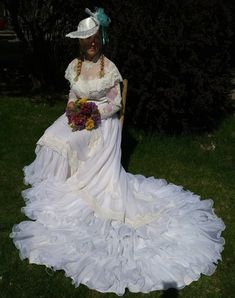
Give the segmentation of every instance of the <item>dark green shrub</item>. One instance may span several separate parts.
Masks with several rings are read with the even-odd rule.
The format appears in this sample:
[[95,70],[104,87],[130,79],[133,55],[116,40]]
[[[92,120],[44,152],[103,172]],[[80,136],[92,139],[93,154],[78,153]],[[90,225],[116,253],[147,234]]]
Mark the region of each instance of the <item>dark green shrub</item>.
[[78,50],[78,40],[69,43],[65,35],[71,30],[75,30],[79,20],[84,16],[84,5],[89,3],[89,1],[82,1],[76,2],[73,0],[36,0],[32,1],[22,0],[4,0],[6,6],[10,13],[12,24],[19,38],[24,44],[25,52],[24,61],[28,71],[39,86],[39,91],[59,91],[65,87],[65,81],[63,76],[65,68],[71,58],[71,54]]
[[125,8],[118,13],[113,25],[113,37],[120,36],[118,44],[120,59],[118,63],[126,76],[130,79],[127,109],[129,118],[135,125],[154,132],[161,131],[172,133],[208,131],[216,127],[223,117],[232,112],[232,103],[230,98],[231,86],[230,43],[231,39],[230,20],[228,13],[221,1],[213,0],[174,0],[170,1],[147,1],[144,5],[135,3],[134,10],[130,9],[130,1],[127,1]]
[[131,0],[108,1],[42,0],[29,1],[23,0],[14,1],[6,0],[20,38],[25,41],[29,52],[27,58],[29,69],[39,80],[43,88],[53,90],[68,88],[63,77],[65,68],[68,62],[77,55],[78,47],[78,41],[65,39],[65,34],[75,29],[80,19],[86,17],[84,10],[86,6],[93,10],[95,5],[104,7],[112,22],[109,29],[110,37],[110,43],[105,50],[108,57],[115,62],[124,77],[128,78],[129,82],[127,104],[126,121],[150,132],[185,133],[193,132],[208,131],[216,127],[224,117],[233,111],[230,93],[232,88],[231,83],[230,47],[231,43],[231,28],[229,12],[225,7],[221,0],[149,0],[144,2]]

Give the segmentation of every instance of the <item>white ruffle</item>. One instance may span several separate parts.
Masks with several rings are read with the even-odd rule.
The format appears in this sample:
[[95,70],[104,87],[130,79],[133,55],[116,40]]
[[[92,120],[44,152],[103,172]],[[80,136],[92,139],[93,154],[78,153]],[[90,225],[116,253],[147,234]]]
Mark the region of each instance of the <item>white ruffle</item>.
[[73,83],[76,76],[76,71],[77,59],[75,59],[71,61],[65,71],[65,76],[64,76],[66,80],[68,80],[70,82],[70,86]]
[[33,188],[22,192],[27,205],[21,210],[34,221],[26,221],[14,226],[11,235],[22,259],[28,258],[30,263],[43,264],[55,270],[63,269],[68,277],[72,278],[73,282],[77,287],[81,283],[101,292],[113,292],[119,295],[123,295],[126,287],[133,292],[146,292],[174,287],[180,289],[198,279],[201,273],[210,275],[214,272],[217,263],[221,258],[220,254],[223,248],[224,240],[219,236],[224,228],[223,222],[214,215],[211,208],[212,204],[211,200],[188,202],[185,192],[181,190],[178,195],[182,199],[174,199],[175,203],[159,216],[152,222],[135,229],[116,220],[104,219],[95,216],[94,211],[85,204],[82,197],[83,193],[76,193],[70,192],[59,183],[44,181]]
[[[65,72],[65,77],[70,83],[71,88],[77,93],[84,93],[85,88],[83,86],[79,86],[84,83],[87,91],[87,83],[89,86],[89,91],[87,97],[90,98],[97,98],[97,94],[99,93],[103,96],[106,92],[106,91],[110,89],[119,83],[123,80],[121,75],[118,69],[113,62],[112,62],[106,58],[105,59],[109,61],[108,62],[108,66],[106,70],[105,69],[105,73],[104,77],[100,78],[95,78],[87,80],[82,80],[79,76],[78,81],[75,81],[75,80],[77,73],[76,74],[77,59],[75,59],[71,62],[69,64]],[[75,84],[79,82],[79,84],[75,85]]]
[[[36,154],[41,148],[49,148],[54,151],[52,152],[56,152],[61,155],[62,155],[63,160],[66,160],[69,166],[69,170],[70,174],[67,178],[75,173],[82,162],[77,157],[77,152],[73,151],[69,143],[65,142],[63,142],[54,136],[49,135],[45,135],[39,139],[37,143],[38,145],[36,150]],[[46,154],[48,153],[44,154],[45,159],[47,158]],[[51,160],[54,160],[53,156]],[[50,164],[47,165],[50,167]],[[40,145],[40,149],[38,148]],[[59,169],[59,171],[61,170],[63,169]]]
[[108,90],[119,83],[122,82],[122,77],[117,68],[116,67],[112,67],[110,71],[109,70],[101,80],[100,85],[97,87],[99,88],[98,91],[104,90]]
[[29,165],[24,167],[23,172],[24,170],[24,183],[33,185],[39,183],[44,180],[49,179],[53,179],[65,182],[67,178],[71,175],[71,172],[69,164],[68,159],[64,157],[59,153],[47,147],[37,145],[36,149],[37,157],[34,162]]

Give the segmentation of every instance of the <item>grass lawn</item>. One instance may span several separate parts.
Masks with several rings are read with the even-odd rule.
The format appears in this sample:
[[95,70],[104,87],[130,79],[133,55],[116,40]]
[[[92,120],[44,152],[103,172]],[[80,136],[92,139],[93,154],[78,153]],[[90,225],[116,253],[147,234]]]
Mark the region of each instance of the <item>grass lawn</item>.
[[[223,261],[219,263],[217,270],[211,277],[203,276],[196,282],[179,291],[174,290],[153,292],[149,294],[134,294],[127,291],[124,297],[179,297],[202,298],[207,297],[216,298],[223,297],[229,298],[235,297],[235,227],[234,223],[235,181],[235,116],[224,122],[218,131],[210,135],[192,137],[188,136],[175,137],[159,136],[150,137],[130,129],[124,130],[122,147],[123,163],[128,172],[163,178],[170,182],[174,183],[201,195],[202,199],[212,197],[216,214],[223,219],[227,227],[223,234],[226,241],[225,248],[222,254]],[[1,142],[0,151],[0,179],[1,183],[0,196],[0,298],[66,298],[79,297],[83,298],[118,297],[114,294],[104,294],[93,291],[82,285],[78,289],[73,286],[70,279],[64,276],[64,271],[53,272],[40,265],[29,264],[27,260],[22,261],[17,250],[9,236],[13,225],[27,219],[20,210],[24,203],[20,193],[24,189],[22,168],[33,161],[35,156],[34,151],[36,142],[43,132],[64,110],[64,103],[59,103],[52,107],[44,103],[32,103],[29,99],[19,98],[2,98],[0,100],[0,113],[1,123],[0,138]]]

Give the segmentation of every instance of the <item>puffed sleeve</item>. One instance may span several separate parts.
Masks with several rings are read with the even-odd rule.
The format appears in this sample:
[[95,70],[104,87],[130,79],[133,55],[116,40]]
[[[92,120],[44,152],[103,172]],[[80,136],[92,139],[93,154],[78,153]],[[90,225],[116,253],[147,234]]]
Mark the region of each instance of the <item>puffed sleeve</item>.
[[99,108],[102,120],[107,118],[110,117],[121,109],[121,95],[120,88],[119,84],[117,84],[109,90],[105,98],[106,100],[106,102]]
[[65,71],[65,76],[63,77],[69,81],[70,85],[70,88],[73,83],[76,76],[76,71],[77,59],[75,59],[71,61]]
[[68,103],[72,101],[74,102],[77,98],[75,93],[72,89],[71,87],[74,81],[76,74],[75,70],[77,61],[77,59],[75,59],[71,61],[65,71],[65,79],[67,79],[69,81],[70,85],[70,89],[68,99]]
[[107,70],[108,72],[106,77],[104,81],[104,88],[106,88],[107,92],[105,98],[103,98],[103,100],[104,104],[100,106],[99,111],[100,109],[101,118],[104,119],[110,117],[121,109],[121,102],[122,98],[121,97],[120,82],[122,82],[122,78],[120,73],[114,63],[111,63]]

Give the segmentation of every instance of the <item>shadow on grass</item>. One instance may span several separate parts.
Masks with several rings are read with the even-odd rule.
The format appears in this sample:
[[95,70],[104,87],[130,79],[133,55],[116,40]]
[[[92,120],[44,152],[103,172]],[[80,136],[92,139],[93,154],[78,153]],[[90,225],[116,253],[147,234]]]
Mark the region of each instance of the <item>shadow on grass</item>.
[[122,133],[122,144],[121,142],[122,156],[121,161],[122,165],[127,172],[131,156],[134,151],[136,146],[137,146],[138,142],[129,132],[127,126],[124,125]]
[[178,285],[174,282],[170,283],[164,283],[164,288],[167,290],[164,290],[162,296],[161,294],[160,298],[174,298],[179,297],[179,292],[176,288],[177,286]]

